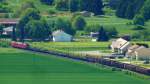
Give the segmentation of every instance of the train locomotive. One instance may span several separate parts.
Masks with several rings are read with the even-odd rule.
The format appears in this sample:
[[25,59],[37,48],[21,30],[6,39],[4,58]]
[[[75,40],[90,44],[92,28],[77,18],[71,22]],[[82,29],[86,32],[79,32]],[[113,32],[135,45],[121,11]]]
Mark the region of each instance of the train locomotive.
[[29,48],[29,44],[25,43],[12,41],[11,44],[12,47],[16,48],[25,49]]

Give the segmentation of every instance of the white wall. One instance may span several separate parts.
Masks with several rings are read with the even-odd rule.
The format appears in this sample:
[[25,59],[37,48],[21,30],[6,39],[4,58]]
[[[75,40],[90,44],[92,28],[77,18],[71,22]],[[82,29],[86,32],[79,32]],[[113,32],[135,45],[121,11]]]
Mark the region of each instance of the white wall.
[[72,36],[71,36],[67,34],[59,34],[61,35],[53,36],[53,41],[56,42],[71,42],[72,40]]

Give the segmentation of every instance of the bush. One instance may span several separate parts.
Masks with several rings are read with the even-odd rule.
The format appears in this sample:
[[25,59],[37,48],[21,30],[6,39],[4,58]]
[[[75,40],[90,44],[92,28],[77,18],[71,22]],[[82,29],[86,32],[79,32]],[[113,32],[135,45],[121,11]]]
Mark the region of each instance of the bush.
[[10,43],[8,41],[0,40],[0,47],[5,47],[3,48],[7,47],[10,47]]
[[55,4],[56,9],[60,10],[64,10],[62,11],[67,10],[69,9],[68,0],[57,0]]
[[142,30],[147,29],[145,27],[138,25],[134,27],[133,30]]
[[47,12],[50,14],[56,14],[56,10],[55,9],[51,9]]
[[135,15],[134,22],[135,25],[140,25],[144,26],[145,24],[145,20],[143,16],[139,15],[137,15],[136,17]]
[[72,28],[71,23],[70,22],[72,21],[67,20],[64,18],[58,18],[55,23],[54,26],[55,24],[55,30],[59,30],[57,29],[62,30],[69,34],[74,35],[75,35],[76,31],[76,30]]
[[52,5],[54,1],[55,0],[40,0],[41,2],[48,5]]
[[86,26],[86,22],[84,18],[81,16],[76,16],[73,21],[72,24],[73,28],[77,30],[84,30],[85,26]]
[[139,31],[135,33],[132,35],[132,39],[137,40],[150,41],[150,33],[148,29],[144,29],[146,30]]
[[98,32],[98,31],[100,27],[100,25],[96,24],[91,24],[93,25],[88,25],[87,28],[86,26],[84,30],[89,33],[90,32]]

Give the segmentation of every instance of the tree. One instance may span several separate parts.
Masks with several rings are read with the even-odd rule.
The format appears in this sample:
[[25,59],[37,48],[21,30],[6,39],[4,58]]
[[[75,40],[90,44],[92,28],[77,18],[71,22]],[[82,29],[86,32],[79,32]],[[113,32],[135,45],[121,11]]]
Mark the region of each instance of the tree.
[[117,7],[116,14],[117,16],[122,18],[133,19],[135,15],[139,13],[141,9],[142,8],[145,1],[146,0],[120,0],[118,6]]
[[97,41],[108,41],[109,39],[109,38],[106,32],[102,26],[99,30],[99,33]]
[[71,12],[74,12],[79,10],[79,0],[70,0],[69,7],[71,8],[69,8]]
[[61,10],[69,10],[69,0],[56,0],[55,4],[56,6],[55,5],[56,9]]
[[103,14],[102,7],[103,9],[103,4],[102,0],[80,0],[80,10],[92,12],[96,15],[99,15]]
[[72,24],[73,28],[77,30],[84,30],[85,26],[86,26],[86,22],[82,16],[76,16],[73,21]]
[[145,21],[144,17],[140,15],[136,15],[136,16],[133,21],[135,25],[140,25],[144,26],[145,25]]
[[58,30],[56,29],[62,30],[69,34],[74,35],[75,35],[76,32],[75,29],[73,29],[70,22],[72,21],[66,20],[63,18],[58,18],[55,23],[55,30]]
[[24,1],[26,2],[22,3],[21,7],[17,10],[16,10],[14,15],[15,17],[19,17],[25,12],[22,10],[27,10],[29,8],[35,8],[36,10],[36,8],[33,1]]
[[134,15],[135,15],[134,12],[134,4],[133,3],[129,3],[129,4],[126,10],[125,17],[128,19],[133,19]]
[[55,0],[40,0],[41,2],[48,5],[52,5],[54,1]]
[[28,8],[30,9],[27,9],[23,15],[23,16],[19,22],[18,26],[17,24],[17,29],[20,40],[21,41],[23,41],[25,37],[26,33],[25,35],[25,25],[31,20],[40,20],[41,17],[39,13],[41,13],[36,9],[32,8]]
[[8,3],[3,0],[3,1],[0,2],[0,13],[7,13],[12,12],[12,10],[9,6]]
[[145,20],[149,20],[150,18],[150,7],[149,3],[150,5],[150,0],[146,0],[144,5],[141,10],[140,13],[144,18]]
[[32,20],[30,21],[26,24],[25,29],[28,30],[28,34],[27,32],[29,38],[34,39],[32,40],[39,41],[44,40],[49,37],[50,33],[49,28],[44,24],[46,24],[45,21],[39,20]]
[[2,35],[3,31],[3,27],[0,23],[0,35]]
[[107,34],[109,37],[110,38],[117,37],[118,33],[117,29],[115,27],[111,27],[106,29]]

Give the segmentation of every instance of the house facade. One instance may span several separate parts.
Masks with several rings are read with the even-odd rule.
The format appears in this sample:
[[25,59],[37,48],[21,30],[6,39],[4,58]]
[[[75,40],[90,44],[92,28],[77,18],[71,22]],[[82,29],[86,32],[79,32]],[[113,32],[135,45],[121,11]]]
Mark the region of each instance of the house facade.
[[127,51],[131,44],[129,43],[131,42],[127,42],[129,41],[122,39],[124,38],[120,38],[118,39],[117,39],[113,41],[112,42],[111,46],[110,46],[112,50],[112,52],[117,52],[119,54],[124,54],[126,51],[127,53]]
[[61,30],[56,30],[58,31],[55,31],[52,33],[53,37],[53,42],[71,42],[73,38],[72,35],[70,35]]
[[126,52],[126,56],[131,58],[134,59],[139,60],[143,60],[150,59],[150,48],[145,48],[147,47],[136,45],[134,45],[129,48],[127,54]]
[[3,29],[3,33],[1,34],[6,35],[7,35],[11,36],[13,31],[13,26],[9,27]]

